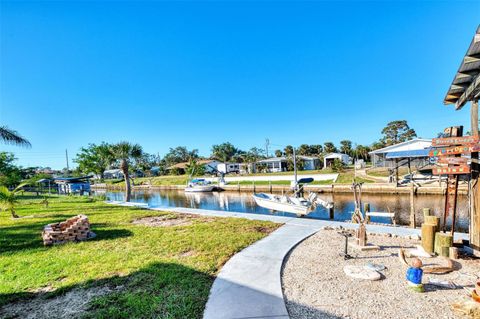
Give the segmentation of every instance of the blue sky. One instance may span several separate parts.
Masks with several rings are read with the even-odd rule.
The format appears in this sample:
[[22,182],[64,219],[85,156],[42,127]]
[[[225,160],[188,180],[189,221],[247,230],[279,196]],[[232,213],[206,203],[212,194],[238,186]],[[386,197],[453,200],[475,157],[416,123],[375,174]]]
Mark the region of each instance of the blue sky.
[[447,125],[469,125],[468,107],[458,113],[441,102],[480,21],[480,2],[391,2],[271,2],[92,2],[16,2],[0,1],[0,123],[16,129],[32,142],[32,149],[22,149],[1,145],[2,150],[14,151],[21,165],[65,167],[64,153],[67,148],[72,158],[80,147],[92,142],[127,140],[141,144],[147,152],[165,154],[169,148],[181,145],[199,149],[202,155],[208,155],[212,144],[230,141],[239,148],[262,147],[266,137],[275,145],[319,144],[349,139],[358,144],[369,144],[380,138],[380,131],[389,120],[405,119],[423,137],[433,137]]

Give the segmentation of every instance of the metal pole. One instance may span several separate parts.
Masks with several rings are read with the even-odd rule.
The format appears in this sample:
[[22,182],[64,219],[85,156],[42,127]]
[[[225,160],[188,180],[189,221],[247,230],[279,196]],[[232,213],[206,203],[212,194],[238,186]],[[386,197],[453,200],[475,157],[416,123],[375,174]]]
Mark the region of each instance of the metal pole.
[[296,154],[295,147],[293,147],[293,154],[294,170],[294,188],[295,196],[297,196],[297,171],[296,158]]
[[67,173],[68,175],[69,167],[68,152],[68,151],[66,148],[65,152],[66,156],[66,163]]

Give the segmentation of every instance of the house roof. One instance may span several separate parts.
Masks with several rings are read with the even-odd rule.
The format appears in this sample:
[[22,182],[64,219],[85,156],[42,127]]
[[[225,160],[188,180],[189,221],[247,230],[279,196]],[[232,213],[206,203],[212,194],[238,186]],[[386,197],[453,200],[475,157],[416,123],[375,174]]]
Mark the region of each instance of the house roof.
[[385,154],[391,152],[410,150],[419,150],[423,149],[430,148],[432,139],[425,139],[417,138],[411,140],[399,143],[392,145],[379,149],[369,152],[370,156],[372,154]]
[[341,157],[346,156],[351,157],[347,154],[341,153],[329,153],[328,155],[324,157],[324,159],[339,158],[343,158]]
[[[256,163],[260,163],[279,162],[285,162],[289,159],[287,157],[283,156],[281,157],[274,157],[261,160]],[[300,159],[307,160],[313,160],[318,159],[317,157],[299,155],[295,156]]]
[[257,163],[261,163],[276,162],[283,162],[287,161],[287,158],[283,156],[281,157],[274,157],[261,160],[257,161]]
[[[190,162],[181,162],[183,163],[178,163],[167,168],[168,169],[172,169],[176,168],[181,169],[185,169],[189,163]],[[197,160],[197,164],[204,165],[211,164],[209,163],[215,162],[219,162],[215,160],[206,159],[208,160]]]
[[444,100],[444,104],[455,104],[456,110],[460,109],[465,105],[467,101],[480,98],[480,27],[479,25],[463,59],[448,90]]
[[118,173],[120,172],[121,174],[121,169],[108,169],[110,170],[106,170],[105,169],[104,174],[113,174]]
[[83,176],[81,177],[70,177],[54,178],[54,182],[58,184],[59,183],[84,183],[88,181],[89,179],[93,177],[94,176]]

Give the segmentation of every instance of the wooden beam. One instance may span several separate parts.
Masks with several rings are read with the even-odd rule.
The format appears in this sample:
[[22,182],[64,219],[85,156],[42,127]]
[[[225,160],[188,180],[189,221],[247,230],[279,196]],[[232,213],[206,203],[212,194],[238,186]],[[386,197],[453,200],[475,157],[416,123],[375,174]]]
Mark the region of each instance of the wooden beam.
[[470,80],[469,82],[465,82],[454,84],[451,85],[451,89],[459,89],[464,90],[470,86],[471,82]]
[[478,74],[479,72],[479,70],[477,69],[471,69],[473,70],[469,70],[459,71],[457,74],[457,78],[460,73],[463,77],[463,75],[466,76],[474,76]]
[[480,61],[480,54],[473,54],[471,55],[466,55],[464,58],[463,63],[466,64]]
[[[475,152],[470,155],[472,160],[471,167],[471,178],[469,194],[470,198],[470,214],[471,218],[470,225],[470,244],[480,255],[480,182],[479,178],[480,164],[478,164],[479,152]],[[479,135],[479,127],[478,100],[476,100],[471,102],[471,127],[472,135],[478,137]]]
[[478,74],[474,81],[471,82],[470,86],[466,89],[457,101],[455,105],[456,109],[458,110],[462,108],[466,103],[468,101],[473,100],[474,97],[477,96],[480,91],[480,77]]

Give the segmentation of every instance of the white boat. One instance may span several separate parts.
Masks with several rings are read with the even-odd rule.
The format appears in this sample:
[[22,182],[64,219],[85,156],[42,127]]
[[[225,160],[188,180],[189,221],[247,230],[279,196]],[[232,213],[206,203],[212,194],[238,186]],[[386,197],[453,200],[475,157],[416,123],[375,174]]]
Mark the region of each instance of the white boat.
[[183,190],[186,192],[212,192],[215,188],[216,190],[216,185],[214,185],[204,179],[193,179],[188,183],[186,188]]
[[307,200],[303,196],[303,185],[313,182],[313,178],[302,178],[298,181],[297,174],[295,149],[294,147],[293,151],[294,173],[294,179],[292,182],[292,188],[294,196],[288,196],[284,195],[280,196],[276,195],[263,193],[253,194],[253,197],[257,205],[272,210],[294,213],[298,216],[306,215],[315,209],[318,203],[328,209],[333,208],[333,204],[317,198],[317,193],[310,193]]
[[316,204],[318,204],[322,206],[327,209],[330,209],[334,207],[334,204],[331,202],[326,201],[319,198],[316,198],[315,200]]
[[312,211],[314,207],[311,202],[304,198],[300,197],[281,196],[272,194],[260,193],[256,193],[252,195],[257,205],[272,210],[293,213],[299,215],[305,215]]

